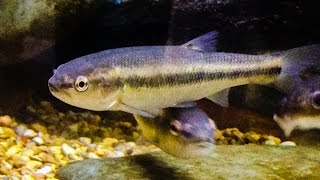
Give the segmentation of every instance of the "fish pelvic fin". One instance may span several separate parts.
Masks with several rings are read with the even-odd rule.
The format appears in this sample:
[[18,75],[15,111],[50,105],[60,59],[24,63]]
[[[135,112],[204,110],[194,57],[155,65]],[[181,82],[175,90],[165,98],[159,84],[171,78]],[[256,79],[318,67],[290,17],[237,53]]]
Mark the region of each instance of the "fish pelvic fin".
[[130,113],[140,115],[144,117],[153,118],[154,118],[160,114],[161,112],[161,110],[160,109],[156,109],[151,111],[148,111],[137,109],[133,107],[123,103],[119,103],[119,110]]
[[229,92],[230,88],[229,88],[219,91],[212,95],[208,97],[206,97],[206,98],[223,107],[228,107],[229,105]]
[[181,46],[188,49],[203,52],[215,52],[216,50],[218,36],[218,32],[214,31],[212,31],[193,39],[182,45]]

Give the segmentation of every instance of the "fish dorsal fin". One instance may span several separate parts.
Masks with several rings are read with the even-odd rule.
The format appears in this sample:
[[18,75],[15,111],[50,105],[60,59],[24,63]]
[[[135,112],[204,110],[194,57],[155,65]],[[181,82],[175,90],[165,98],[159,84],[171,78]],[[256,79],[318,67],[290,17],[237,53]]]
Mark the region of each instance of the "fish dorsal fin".
[[192,50],[194,50],[202,52],[215,52],[216,50],[216,46],[217,42],[218,32],[214,31],[212,31],[193,39],[182,45],[182,47]]
[[223,107],[228,107],[229,105],[229,92],[230,88],[229,88],[219,91],[212,95],[208,97],[205,97],[208,99]]

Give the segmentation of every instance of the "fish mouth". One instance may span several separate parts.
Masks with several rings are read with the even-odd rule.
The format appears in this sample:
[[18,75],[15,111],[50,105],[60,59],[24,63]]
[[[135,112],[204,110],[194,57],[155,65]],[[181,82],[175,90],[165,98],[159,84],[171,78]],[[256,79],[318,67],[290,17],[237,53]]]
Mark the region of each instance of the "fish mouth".
[[49,82],[48,83],[48,87],[51,92],[57,92],[59,90],[53,83]]

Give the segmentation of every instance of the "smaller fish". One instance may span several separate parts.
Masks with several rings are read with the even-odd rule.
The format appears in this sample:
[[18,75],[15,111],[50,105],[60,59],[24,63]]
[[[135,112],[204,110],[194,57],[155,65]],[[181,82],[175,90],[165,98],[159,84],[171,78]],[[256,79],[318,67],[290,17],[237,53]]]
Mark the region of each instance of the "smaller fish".
[[279,108],[275,114],[274,119],[282,129],[287,138],[291,135],[292,131],[296,129],[305,130],[316,129],[320,129],[320,76],[310,71],[302,76],[307,75],[299,81],[300,83],[296,86],[295,90],[288,94],[282,100]]
[[208,117],[206,113],[200,109],[196,107],[185,107],[183,108],[168,108],[164,109],[160,116],[158,116],[155,118],[149,118],[138,115],[134,115],[144,136],[155,144],[166,153],[176,157],[183,158],[194,158],[205,157],[212,153],[214,149],[214,134],[215,126],[212,120]]

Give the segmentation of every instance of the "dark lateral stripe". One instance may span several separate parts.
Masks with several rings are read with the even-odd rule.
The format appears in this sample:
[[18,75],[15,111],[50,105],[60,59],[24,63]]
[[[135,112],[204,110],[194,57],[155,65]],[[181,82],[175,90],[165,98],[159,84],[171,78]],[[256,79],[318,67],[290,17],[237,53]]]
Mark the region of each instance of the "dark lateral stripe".
[[165,74],[148,77],[135,76],[126,78],[119,78],[117,84],[121,86],[122,85],[128,85],[132,87],[156,87],[171,86],[187,84],[192,84],[200,82],[216,80],[231,79],[241,78],[245,77],[262,76],[274,76],[279,75],[281,71],[281,67],[274,67],[270,68],[260,69],[244,71],[220,72],[198,72],[194,73],[172,74]]

